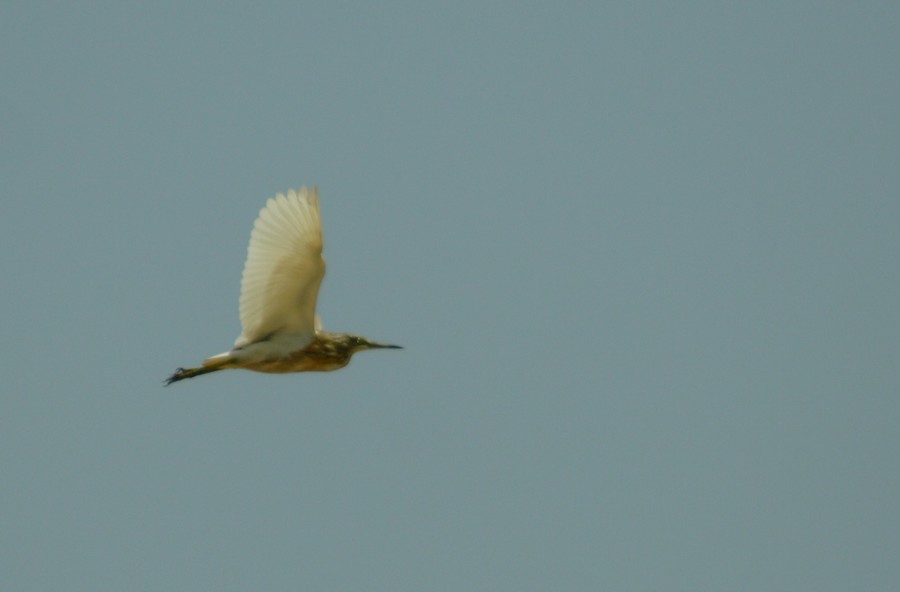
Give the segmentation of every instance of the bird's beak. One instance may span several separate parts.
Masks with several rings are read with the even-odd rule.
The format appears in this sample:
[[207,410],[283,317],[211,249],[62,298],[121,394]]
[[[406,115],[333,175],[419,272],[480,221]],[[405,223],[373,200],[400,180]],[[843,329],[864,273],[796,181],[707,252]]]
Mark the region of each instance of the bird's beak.
[[373,349],[403,349],[403,346],[385,344],[381,344],[372,342],[368,342],[368,348]]

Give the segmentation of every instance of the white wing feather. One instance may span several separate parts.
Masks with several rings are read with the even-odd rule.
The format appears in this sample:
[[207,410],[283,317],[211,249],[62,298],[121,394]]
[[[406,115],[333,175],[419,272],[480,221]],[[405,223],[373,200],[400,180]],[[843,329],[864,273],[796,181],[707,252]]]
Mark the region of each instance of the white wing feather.
[[325,272],[325,261],[321,254],[323,244],[317,188],[303,188],[298,192],[293,191],[270,198],[254,224],[241,283],[240,314],[242,333],[235,343],[235,349],[265,339],[276,333],[293,341],[305,343],[312,340],[316,330],[315,309],[319,288]]

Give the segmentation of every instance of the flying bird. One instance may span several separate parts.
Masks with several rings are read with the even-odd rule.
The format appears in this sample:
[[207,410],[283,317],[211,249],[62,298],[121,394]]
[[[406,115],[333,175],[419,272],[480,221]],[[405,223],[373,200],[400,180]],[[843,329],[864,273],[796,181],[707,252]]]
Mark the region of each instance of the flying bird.
[[323,241],[317,187],[308,190],[304,185],[299,192],[292,190],[269,199],[254,224],[242,277],[239,309],[242,331],[231,350],[208,358],[199,367],[178,369],[165,381],[166,385],[185,379],[225,369],[241,368],[259,372],[276,373],[337,370],[347,365],[355,352],[370,349],[402,349],[401,346],[375,343],[357,335],[323,332],[315,311],[319,289],[325,273],[325,261],[322,255]]

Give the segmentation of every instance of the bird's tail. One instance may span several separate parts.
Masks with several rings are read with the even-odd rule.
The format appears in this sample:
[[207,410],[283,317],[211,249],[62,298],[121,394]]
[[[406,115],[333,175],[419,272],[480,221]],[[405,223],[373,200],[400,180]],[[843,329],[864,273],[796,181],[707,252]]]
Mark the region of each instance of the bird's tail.
[[202,367],[192,368],[179,368],[169,377],[165,381],[165,386],[181,380],[229,368],[231,360],[227,354],[220,354],[204,361]]

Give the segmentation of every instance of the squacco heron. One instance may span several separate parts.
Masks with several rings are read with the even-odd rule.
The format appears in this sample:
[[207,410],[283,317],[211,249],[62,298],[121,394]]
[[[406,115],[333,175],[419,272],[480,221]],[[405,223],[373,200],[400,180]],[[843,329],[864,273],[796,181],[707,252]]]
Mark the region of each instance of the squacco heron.
[[299,192],[293,191],[270,198],[260,213],[252,231],[241,284],[240,313],[242,332],[231,350],[206,359],[199,368],[180,368],[166,380],[166,384],[225,369],[240,368],[261,372],[276,373],[337,370],[347,365],[352,355],[358,351],[382,348],[401,349],[400,346],[376,343],[359,336],[322,331],[315,310],[319,288],[325,273],[325,263],[322,253],[323,241],[317,188],[302,187]]

